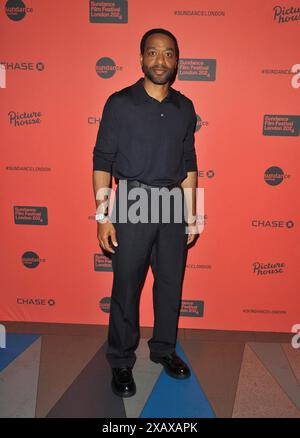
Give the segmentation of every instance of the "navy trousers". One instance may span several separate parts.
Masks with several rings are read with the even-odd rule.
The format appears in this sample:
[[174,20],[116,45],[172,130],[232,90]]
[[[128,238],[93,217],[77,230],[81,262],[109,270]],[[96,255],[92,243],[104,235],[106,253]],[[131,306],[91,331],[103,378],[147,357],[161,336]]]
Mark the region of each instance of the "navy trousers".
[[[111,254],[113,271],[113,282],[111,298],[106,356],[107,360],[111,367],[133,367],[136,360],[135,350],[138,346],[140,338],[139,309],[141,292],[150,265],[154,276],[153,291],[153,304],[154,320],[153,335],[148,342],[150,352],[156,356],[162,356],[175,351],[183,281],[187,252],[187,244],[186,223],[183,217],[181,222],[176,223],[172,214],[170,223],[163,223],[161,213],[158,223],[143,223],[119,222],[118,213],[119,186],[117,187],[114,207],[117,213],[117,220],[115,224],[118,247],[113,247],[116,254]],[[184,211],[183,190],[182,192],[182,216]],[[149,219],[151,212],[151,204],[149,195]],[[128,208],[132,205],[133,201],[128,201]],[[133,188],[128,185],[127,193]],[[175,207],[171,204],[171,210]]]

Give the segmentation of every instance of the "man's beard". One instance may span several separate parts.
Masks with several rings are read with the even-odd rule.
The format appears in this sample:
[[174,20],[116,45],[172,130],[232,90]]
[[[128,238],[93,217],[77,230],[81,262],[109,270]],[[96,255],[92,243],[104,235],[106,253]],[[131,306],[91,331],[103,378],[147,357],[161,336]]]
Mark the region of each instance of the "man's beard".
[[155,84],[161,85],[164,84],[168,83],[170,81],[174,74],[175,68],[166,70],[166,72],[160,76],[159,75],[155,75],[155,72],[143,65],[142,68],[142,70],[147,78]]

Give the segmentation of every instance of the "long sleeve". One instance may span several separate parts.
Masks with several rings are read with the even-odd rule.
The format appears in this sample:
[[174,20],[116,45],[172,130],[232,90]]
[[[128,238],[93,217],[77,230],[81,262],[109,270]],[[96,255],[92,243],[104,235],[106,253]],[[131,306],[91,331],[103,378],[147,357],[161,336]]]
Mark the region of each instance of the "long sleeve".
[[113,171],[112,170],[112,165],[115,160],[117,152],[118,146],[118,124],[116,116],[116,101],[110,95],[104,106],[101,121],[99,127],[97,136],[96,143],[93,150],[93,170],[101,170],[109,172]]
[[184,155],[185,165],[186,171],[197,171],[197,159],[195,149],[195,140],[194,133],[197,121],[197,117],[195,111],[193,103],[191,101],[191,111],[190,120],[186,136],[184,140]]

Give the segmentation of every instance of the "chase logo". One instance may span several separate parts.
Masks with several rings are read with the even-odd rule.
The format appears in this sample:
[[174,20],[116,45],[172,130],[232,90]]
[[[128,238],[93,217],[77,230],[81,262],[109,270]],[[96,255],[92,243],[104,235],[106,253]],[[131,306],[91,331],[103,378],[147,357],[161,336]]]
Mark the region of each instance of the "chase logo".
[[300,116],[296,115],[265,115],[263,122],[263,135],[274,136],[299,136],[300,120]]
[[178,80],[195,81],[216,81],[216,59],[204,59],[184,58],[179,59],[178,72]]
[[37,298],[24,298],[18,297],[17,300],[17,304],[20,305],[24,305],[43,306],[49,306],[51,307],[55,305],[56,303],[54,299],[50,298],[51,299]]
[[97,126],[100,122],[102,120],[98,117],[94,116],[89,116],[88,119],[88,124],[92,124],[93,125],[97,124]]
[[206,171],[200,169],[199,171],[198,169],[198,177],[201,178],[207,177],[208,178],[214,178],[215,174],[215,171],[212,169],[210,169]]
[[105,313],[110,313],[110,304],[111,300],[110,297],[103,297],[99,302],[99,306],[101,310]]
[[97,271],[112,271],[112,264],[111,259],[103,254],[94,254],[94,270]]
[[276,166],[272,166],[265,171],[264,177],[264,181],[268,184],[272,186],[274,186],[278,185],[285,179],[290,177],[290,175],[284,173],[282,169]]
[[47,207],[27,206],[14,206],[14,224],[37,225],[48,225]]
[[203,317],[204,315],[204,301],[192,300],[183,300],[182,299],[181,304],[180,316],[197,317]]
[[1,66],[1,70],[8,71],[8,70],[17,71],[34,71],[35,69],[38,71],[42,71],[46,68],[43,62],[38,62],[35,64],[32,62],[12,62],[3,60],[1,61],[0,62]]
[[43,71],[45,67],[44,63],[42,62],[37,62],[36,65],[36,69],[39,71]]
[[34,11],[33,10],[32,8],[27,8],[23,1],[19,0],[8,0],[6,3],[5,7],[5,11],[8,18],[14,21],[19,21],[21,20],[25,17],[26,13],[30,13]]
[[128,23],[128,1],[126,0],[102,1],[104,0],[90,0],[89,5],[89,15],[90,23]]
[[276,228],[278,229],[282,228],[286,228],[290,229],[294,227],[294,222],[291,220],[283,221],[285,220],[267,220],[253,219],[251,225],[252,223],[252,227],[259,228]]

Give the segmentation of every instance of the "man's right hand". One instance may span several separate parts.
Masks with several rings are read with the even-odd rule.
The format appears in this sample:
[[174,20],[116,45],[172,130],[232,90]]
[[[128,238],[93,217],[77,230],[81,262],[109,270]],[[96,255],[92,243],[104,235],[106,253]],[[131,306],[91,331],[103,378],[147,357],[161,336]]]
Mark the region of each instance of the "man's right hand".
[[102,223],[98,222],[98,238],[101,248],[102,248],[107,251],[113,253],[115,253],[109,242],[109,236],[114,246],[118,246],[118,245],[116,237],[116,231],[114,225],[107,219],[106,221]]

